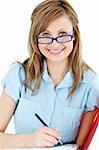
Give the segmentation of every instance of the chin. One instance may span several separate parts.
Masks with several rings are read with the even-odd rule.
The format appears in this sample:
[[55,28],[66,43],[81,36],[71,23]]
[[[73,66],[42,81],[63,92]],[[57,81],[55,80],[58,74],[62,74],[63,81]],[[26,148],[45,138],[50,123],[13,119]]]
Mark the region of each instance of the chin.
[[49,61],[55,63],[63,62],[64,60],[64,62],[69,58],[67,57],[66,57],[62,59],[57,58],[59,59],[57,59],[53,58],[55,59],[47,58],[45,58]]

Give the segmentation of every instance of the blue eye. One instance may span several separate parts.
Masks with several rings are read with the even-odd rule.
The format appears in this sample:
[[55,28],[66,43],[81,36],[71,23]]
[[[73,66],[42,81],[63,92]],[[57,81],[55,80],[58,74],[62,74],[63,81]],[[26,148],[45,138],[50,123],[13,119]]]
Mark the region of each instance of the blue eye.
[[44,36],[49,37],[50,36],[49,33],[46,32],[41,35]]
[[67,33],[63,31],[59,33],[62,35],[66,35]]

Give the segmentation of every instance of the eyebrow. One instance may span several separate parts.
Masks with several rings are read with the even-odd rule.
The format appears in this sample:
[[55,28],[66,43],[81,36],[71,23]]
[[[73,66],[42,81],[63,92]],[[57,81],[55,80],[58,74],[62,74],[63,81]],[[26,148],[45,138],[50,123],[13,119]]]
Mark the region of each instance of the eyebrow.
[[[69,33],[65,30],[67,29],[61,28],[58,32],[58,33],[63,30],[67,33]],[[47,28],[44,32],[46,31],[50,33],[50,32]]]

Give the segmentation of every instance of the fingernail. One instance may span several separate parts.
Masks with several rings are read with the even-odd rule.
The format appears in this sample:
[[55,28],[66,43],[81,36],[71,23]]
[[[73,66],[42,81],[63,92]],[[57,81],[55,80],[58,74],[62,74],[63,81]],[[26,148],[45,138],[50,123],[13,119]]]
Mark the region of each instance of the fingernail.
[[61,139],[61,137],[60,135],[58,139]]

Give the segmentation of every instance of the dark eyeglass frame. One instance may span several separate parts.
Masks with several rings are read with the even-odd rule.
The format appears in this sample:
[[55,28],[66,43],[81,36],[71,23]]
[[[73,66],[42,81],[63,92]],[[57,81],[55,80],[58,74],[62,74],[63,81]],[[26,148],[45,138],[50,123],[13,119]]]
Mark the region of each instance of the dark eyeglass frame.
[[[49,44],[53,43],[54,40],[58,42],[59,43],[66,43],[71,41],[74,36],[74,33],[70,34],[68,34],[56,37],[55,38],[51,37],[45,37],[41,36],[40,38],[38,35],[37,39],[37,43],[44,44]],[[67,36],[71,37],[71,39],[67,41],[63,42],[58,41],[58,38],[63,37],[64,37]],[[39,42],[39,38],[40,40],[42,38],[48,38],[52,40],[50,43],[45,43]]]

